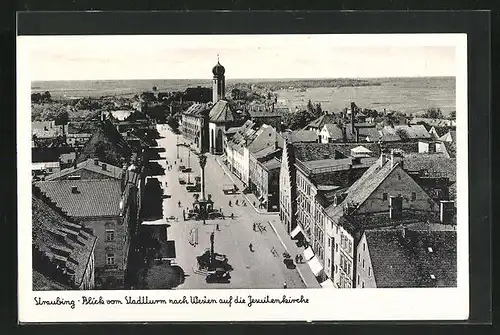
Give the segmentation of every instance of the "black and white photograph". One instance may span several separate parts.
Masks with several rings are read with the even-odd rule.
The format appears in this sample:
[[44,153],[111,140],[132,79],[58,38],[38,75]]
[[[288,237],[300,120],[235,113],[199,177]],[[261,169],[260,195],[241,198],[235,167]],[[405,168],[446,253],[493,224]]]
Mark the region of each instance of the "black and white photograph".
[[[160,304],[171,295],[189,300],[189,304],[211,300],[206,292],[233,296],[250,289],[256,300],[275,290],[279,299],[304,299],[310,292],[326,310],[355,293],[358,305],[365,291],[375,307],[384,292],[400,295],[396,289],[410,289],[413,299],[421,295],[463,299],[456,289],[464,289],[467,300],[467,208],[467,170],[466,35],[456,34],[331,35],[178,35],[124,36],[21,36],[18,41],[22,95],[18,96],[18,136],[23,136],[21,159],[26,159],[18,180],[26,205],[19,208],[29,221],[19,227],[19,238],[26,242],[20,250],[21,284],[34,305],[73,305],[64,312],[80,309],[77,305],[120,292],[123,303]],[[162,292],[159,301],[148,292]],[[237,313],[255,313],[249,309]]]

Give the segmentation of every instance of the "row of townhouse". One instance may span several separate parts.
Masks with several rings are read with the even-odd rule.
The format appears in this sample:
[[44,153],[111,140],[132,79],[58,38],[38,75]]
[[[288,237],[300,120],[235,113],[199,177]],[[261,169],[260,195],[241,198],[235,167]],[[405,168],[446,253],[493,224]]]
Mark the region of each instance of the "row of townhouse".
[[[456,253],[456,238],[453,226],[448,224],[453,223],[454,204],[446,190],[451,185],[450,178],[443,173],[434,173],[433,168],[453,171],[456,167],[452,164],[441,164],[447,160],[442,154],[434,154],[435,160],[431,159],[429,154],[419,155],[413,154],[404,158],[396,153],[389,154],[377,151],[377,146],[363,144],[364,150],[344,144],[285,144],[280,177],[280,217],[293,239],[305,248],[304,254],[319,282],[325,286],[341,288],[364,287],[447,286],[456,286],[456,263],[453,258]],[[387,252],[387,244],[404,256],[396,260],[389,260],[382,255]],[[418,164],[411,165],[412,161],[426,162],[426,169]],[[387,269],[392,267],[401,271],[391,271],[392,276],[386,276]],[[407,237],[402,237],[398,227],[403,227]],[[419,255],[416,259],[408,260],[409,255]],[[426,273],[422,274],[423,263],[426,267]],[[438,162],[434,166],[428,162]],[[431,254],[427,250],[435,250]]]

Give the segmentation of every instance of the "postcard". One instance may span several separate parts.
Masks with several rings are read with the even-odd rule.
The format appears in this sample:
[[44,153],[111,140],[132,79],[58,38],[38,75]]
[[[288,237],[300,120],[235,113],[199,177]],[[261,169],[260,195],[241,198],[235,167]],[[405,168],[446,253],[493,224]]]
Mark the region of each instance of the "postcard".
[[270,321],[466,320],[469,312],[468,241],[467,34],[313,34],[309,35],[155,35],[17,36],[17,116],[19,317],[21,322]]

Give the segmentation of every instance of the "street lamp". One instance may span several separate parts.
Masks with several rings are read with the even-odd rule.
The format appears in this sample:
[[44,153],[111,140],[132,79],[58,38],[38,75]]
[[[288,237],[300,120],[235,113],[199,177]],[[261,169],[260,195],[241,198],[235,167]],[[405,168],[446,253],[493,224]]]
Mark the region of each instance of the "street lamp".
[[177,139],[176,147],[177,155],[177,159],[179,159],[179,135],[176,135],[176,141]]

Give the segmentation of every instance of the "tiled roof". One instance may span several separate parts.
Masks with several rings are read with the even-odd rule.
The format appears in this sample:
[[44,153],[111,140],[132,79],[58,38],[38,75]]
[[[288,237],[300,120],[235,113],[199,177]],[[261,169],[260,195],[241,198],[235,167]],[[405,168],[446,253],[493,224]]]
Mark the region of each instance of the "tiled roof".
[[444,135],[449,132],[449,127],[445,126],[434,126],[430,129],[432,130],[433,128],[439,138],[440,137]]
[[223,122],[234,121],[234,117],[230,106],[228,102],[224,100],[219,100],[211,109],[209,115],[210,122],[218,123]]
[[[75,284],[80,284],[93,251],[94,245],[97,237],[85,230],[77,223],[69,222],[40,198],[32,196],[32,221],[33,237],[32,242],[35,247],[50,260],[57,258],[63,261],[64,267],[71,273],[75,274]],[[34,266],[44,266],[40,264],[34,264]]]
[[[91,179],[87,180],[67,180],[45,181],[37,182],[36,185],[40,188],[43,193],[53,201],[64,211],[71,217],[88,217],[111,216],[118,216],[120,212],[119,204],[121,199],[121,181],[116,179]],[[72,186],[77,186],[78,193],[72,193]]]
[[127,163],[133,153],[128,144],[110,121],[106,119],[106,121],[101,122],[94,134],[86,144],[77,159],[77,163],[85,161],[88,159],[97,157],[101,161],[116,166],[121,166],[124,159]]
[[192,105],[183,113],[183,114],[195,117],[201,117],[203,112],[209,109],[210,108],[209,104],[201,103],[196,103]]
[[287,139],[287,141],[291,143],[308,142],[317,142],[318,140],[318,136],[316,132],[315,131],[299,130],[295,130],[295,131],[283,133],[283,137]]
[[359,168],[343,169],[333,170],[319,173],[315,173],[310,176],[309,177],[312,183],[317,186],[321,185],[325,186],[325,185],[345,187],[351,186],[354,182],[360,178],[368,168],[366,167],[357,167]]
[[386,142],[382,144],[382,149],[385,150],[397,149],[405,153],[419,153],[418,142]]
[[416,117],[411,120],[411,124],[418,124],[419,122],[423,122],[431,126],[441,126],[446,127],[455,126],[455,121],[446,119],[440,119],[422,118]]
[[382,167],[379,159],[349,188],[347,195],[342,204],[334,207],[330,206],[326,210],[329,216],[333,218],[340,216],[343,212],[343,204],[347,204],[351,203],[355,205],[356,208],[363,204],[365,201],[389,175],[399,164],[392,166],[389,160]]
[[386,126],[381,130],[383,136],[387,136],[396,135],[399,137],[399,132],[404,132],[409,139],[429,139],[432,137],[423,125],[395,125],[393,126]]
[[262,125],[255,134],[255,138],[253,138],[252,142],[248,144],[248,150],[253,153],[255,153],[265,148],[270,146],[275,147],[276,143],[280,144],[284,143],[280,135],[279,137],[276,129],[268,125]]
[[[351,149],[358,147],[361,144],[357,143],[294,143],[293,146],[296,159],[302,162],[317,160],[323,160],[327,155],[330,157],[334,157],[335,153],[337,152],[347,157],[351,156]],[[372,152],[371,156],[375,157],[379,155],[380,153],[379,145],[374,143],[363,143],[362,146],[368,149]]]
[[326,191],[320,190],[320,187],[318,187],[318,191],[315,198],[318,203],[323,207],[321,208],[326,208],[331,205],[334,201],[334,199],[335,195],[344,193],[347,189],[348,188],[340,187],[335,188],[337,189],[325,190]]
[[281,162],[277,159],[273,157],[273,158],[263,163],[262,164],[264,168],[268,171],[275,169],[279,169],[281,166]]
[[328,123],[324,125],[324,128],[328,131],[330,138],[337,139],[342,139],[343,137],[343,132],[341,126],[340,126],[337,124],[332,123]]
[[[365,231],[366,239],[376,283],[378,288],[445,287],[456,287],[457,268],[456,241],[456,233],[452,231],[415,231],[408,229],[405,234],[407,238],[403,238],[399,230],[381,230]],[[432,252],[428,251],[430,246]]]
[[380,131],[373,127],[368,127],[366,128],[358,128],[359,137],[362,138],[367,138],[367,137],[372,141],[378,141],[381,136]]
[[35,270],[32,270],[33,290],[34,291],[50,291],[69,290],[72,288],[71,287],[57,282],[55,280],[45,276],[39,272]]
[[457,171],[456,160],[453,158],[446,158],[444,154],[438,153],[414,153],[404,155],[404,169],[410,171],[417,171],[426,170],[429,172],[445,173],[452,183],[456,181],[456,169]]
[[79,171],[83,170],[87,170],[92,172],[97,173],[109,178],[119,179],[120,180],[122,176],[123,169],[106,163],[106,170],[104,170],[102,166],[102,162],[97,161],[97,166],[94,159],[89,159],[85,161],[77,164],[77,168],[72,167],[64,169],[59,172],[46,176],[45,180],[47,181],[60,179],[66,176],[78,174]]
[[338,119],[332,114],[325,114],[310,122],[305,128],[306,129],[312,128],[321,129],[325,124],[329,124],[334,123]]

